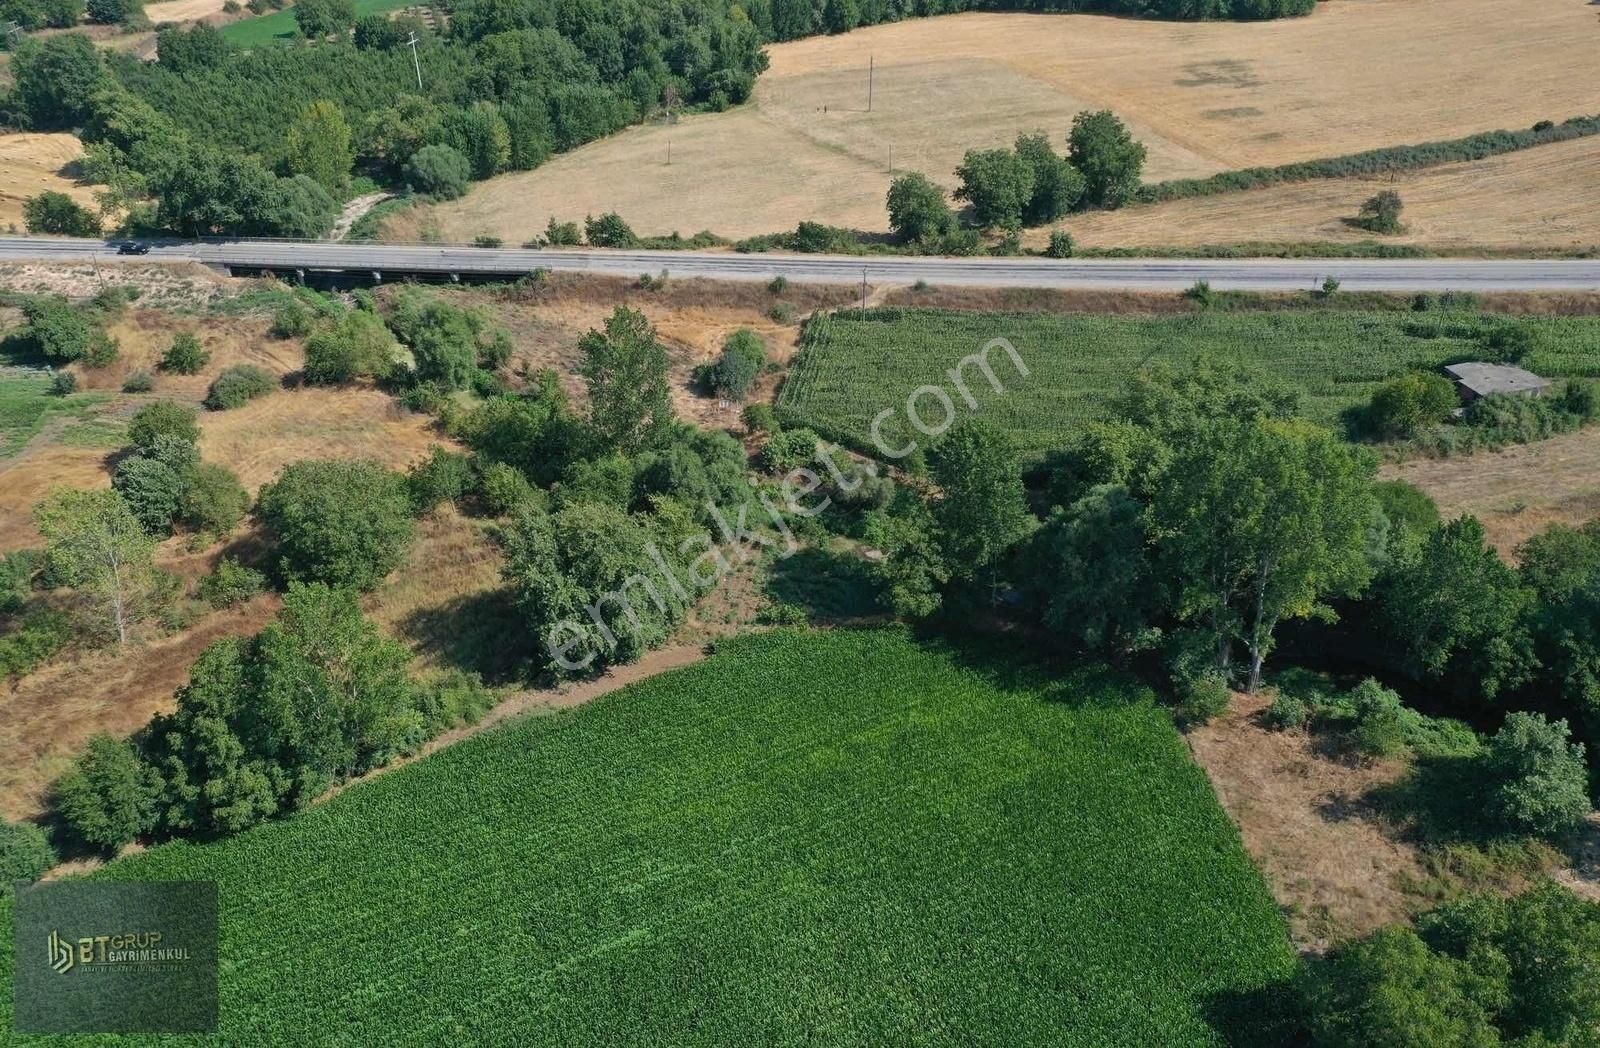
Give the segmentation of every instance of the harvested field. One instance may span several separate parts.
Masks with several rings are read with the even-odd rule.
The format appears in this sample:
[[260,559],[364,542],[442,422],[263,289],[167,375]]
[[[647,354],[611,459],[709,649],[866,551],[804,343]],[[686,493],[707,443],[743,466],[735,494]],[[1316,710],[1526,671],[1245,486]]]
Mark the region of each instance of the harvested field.
[[284,466],[303,459],[332,458],[372,458],[399,470],[426,456],[431,444],[449,445],[451,441],[432,430],[430,418],[404,410],[386,393],[368,387],[330,388],[309,387],[262,397],[237,409],[203,414],[200,446],[204,458],[230,467],[251,492],[275,478]]
[[65,133],[12,133],[0,135],[0,230],[14,224],[19,232],[24,229],[23,206],[25,200],[46,191],[63,192],[90,208],[95,208],[92,188],[78,183],[64,171],[83,154],[82,144],[75,136]]
[[1490,541],[1509,558],[1518,545],[1552,523],[1579,524],[1600,515],[1600,426],[1498,451],[1444,459],[1420,459],[1384,467],[1383,476],[1415,483],[1433,497],[1446,518],[1470,512],[1483,521]]
[[[1078,109],[1113,107],[1150,149],[1146,177],[1155,180],[1324,157],[1594,112],[1594,90],[1576,71],[1591,66],[1597,37],[1593,8],[1580,0],[1507,5],[1486,0],[1421,5],[1404,0],[1323,3],[1311,17],[1267,23],[1173,23],[1081,15],[967,14],[902,22],[775,46],[750,106],[632,129],[564,155],[537,170],[490,180],[459,201],[396,216],[385,235],[408,240],[430,224],[451,241],[490,231],[516,243],[540,234],[552,213],[563,220],[617,210],[642,234],[713,230],[732,237],[792,228],[801,218],[881,231],[890,170],[918,169],[949,186],[964,150],[1010,143],[1018,132],[1044,128],[1060,146]],[[872,112],[865,111],[868,57],[876,64]],[[1564,195],[1568,185],[1550,181],[1539,192]]]
[[[1247,242],[1352,242],[1415,243],[1436,247],[1551,248],[1600,246],[1600,137],[1589,137],[1480,160],[1391,176],[1321,180],[1081,215],[1061,223],[1083,247],[1183,246]],[[1350,224],[1364,201],[1382,190],[1394,190],[1403,197],[1405,233],[1380,237]],[[1040,248],[1048,239],[1049,229],[1030,230],[1024,244]]]

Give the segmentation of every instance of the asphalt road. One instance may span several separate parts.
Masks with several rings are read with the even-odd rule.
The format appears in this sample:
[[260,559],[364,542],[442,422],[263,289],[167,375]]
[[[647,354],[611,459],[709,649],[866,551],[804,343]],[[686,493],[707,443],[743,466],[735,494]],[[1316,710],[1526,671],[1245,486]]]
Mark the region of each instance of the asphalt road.
[[1203,279],[1219,290],[1281,291],[1313,288],[1332,274],[1346,290],[1401,291],[1438,290],[1497,291],[1553,291],[1600,290],[1600,260],[1454,259],[1250,259],[1091,259],[1075,260],[809,255],[671,251],[481,249],[476,247],[247,240],[154,243],[148,256],[120,256],[106,242],[63,238],[0,238],[0,261],[126,262],[188,261],[239,268],[300,268],[376,272],[394,280],[407,273],[520,274],[537,268],[635,277],[664,270],[676,277],[768,281],[779,274],[794,282],[850,284],[904,284],[926,281],[929,285],[1099,289],[1182,290]]

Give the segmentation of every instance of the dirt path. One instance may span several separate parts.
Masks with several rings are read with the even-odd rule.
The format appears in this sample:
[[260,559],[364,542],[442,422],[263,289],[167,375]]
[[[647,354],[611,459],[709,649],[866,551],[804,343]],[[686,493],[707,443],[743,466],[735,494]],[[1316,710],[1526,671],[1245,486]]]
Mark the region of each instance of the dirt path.
[[384,190],[357,197],[346,203],[329,236],[330,240],[343,240],[355,223],[376,205],[395,196]]

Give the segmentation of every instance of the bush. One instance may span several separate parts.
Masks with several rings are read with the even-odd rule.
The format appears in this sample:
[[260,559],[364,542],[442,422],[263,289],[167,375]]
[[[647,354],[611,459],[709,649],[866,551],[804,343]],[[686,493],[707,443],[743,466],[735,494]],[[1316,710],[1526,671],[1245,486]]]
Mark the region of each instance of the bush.
[[1203,724],[1227,712],[1231,703],[1232,691],[1227,680],[1219,673],[1205,673],[1185,684],[1176,711],[1180,719],[1190,724]]
[[418,150],[404,166],[402,179],[413,192],[444,200],[457,199],[465,194],[471,177],[471,163],[459,152],[445,144],[426,145]]
[[185,332],[178,335],[162,357],[160,367],[164,370],[183,375],[193,375],[199,373],[210,361],[211,354],[203,348],[199,340],[194,334]]
[[584,225],[585,229],[585,239],[590,246],[610,248],[631,248],[639,245],[638,237],[620,216],[612,211],[596,217],[586,217]]
[[100,217],[61,192],[47,191],[24,201],[23,212],[27,232],[37,234],[55,234],[73,237],[96,238],[102,234]]
[[719,358],[711,368],[709,383],[718,396],[737,401],[743,399],[765,367],[767,362],[765,345],[760,336],[747,329],[740,329],[726,339]]
[[1302,727],[1308,722],[1310,715],[1310,708],[1303,698],[1281,692],[1275,696],[1266,714],[1266,720],[1269,725],[1280,730],[1296,729]]
[[0,680],[11,680],[25,675],[64,648],[72,637],[72,624],[66,615],[56,612],[42,612],[27,615],[19,622],[11,623],[8,632],[0,636]]
[[1356,725],[1352,732],[1352,740],[1357,749],[1368,756],[1381,757],[1393,756],[1403,751],[1407,745],[1407,735],[1399,696],[1391,690],[1383,687],[1374,679],[1368,678],[1360,683],[1350,696],[1355,711]]
[[278,306],[274,313],[271,334],[277,338],[284,339],[304,336],[310,332],[313,319],[311,312],[298,298],[291,298]]
[[1145,147],[1134,140],[1121,120],[1110,110],[1080,112],[1075,116],[1069,134],[1069,160],[1084,179],[1083,200],[1085,204],[1111,208],[1118,207],[1138,190],[1146,153]]
[[264,370],[253,365],[242,364],[231,366],[222,371],[210,386],[204,404],[210,410],[217,411],[237,408],[258,397],[266,395],[279,387],[278,379]]
[[765,471],[776,474],[784,474],[810,463],[815,459],[819,437],[811,429],[801,428],[771,434],[760,454],[760,465]]
[[1400,221],[1403,204],[1398,193],[1392,190],[1384,190],[1365,201],[1362,205],[1356,223],[1369,231],[1388,234],[1399,233],[1404,228]]
[[256,511],[276,546],[278,572],[285,581],[315,581],[369,591],[400,564],[413,538],[412,504],[405,477],[369,460],[307,460],[288,465],[276,481],[260,490]]
[[154,388],[155,384],[153,376],[146,370],[139,369],[128,373],[125,377],[121,388],[122,392],[134,394],[151,392]]
[[243,565],[236,558],[224,557],[218,563],[214,571],[200,580],[198,591],[200,598],[217,609],[234,607],[249,600],[266,590],[267,581],[263,573]]
[[383,374],[391,367],[397,354],[397,344],[393,336],[380,318],[364,311],[353,311],[318,329],[307,341],[304,374],[307,382],[314,384],[338,384]]
[[86,366],[98,368],[107,366],[116,360],[117,345],[103,329],[93,313],[75,306],[60,298],[35,298],[27,301],[22,308],[27,323],[26,340],[43,356],[55,363],[82,361]]
[[198,463],[184,476],[185,486],[180,506],[180,517],[188,526],[201,533],[220,536],[231,531],[243,517],[249,505],[249,496],[233,471],[217,463]]
[[741,414],[741,420],[747,432],[754,434],[777,434],[781,429],[774,410],[770,404],[752,404],[745,407]]
[[496,704],[497,694],[485,686],[477,675],[458,670],[454,670],[416,687],[415,703],[430,736],[452,728],[476,723]]
[[546,494],[535,487],[521,471],[510,465],[493,461],[483,468],[479,486],[479,495],[486,511],[494,516],[510,516],[527,507],[541,507]]
[[1536,713],[1512,712],[1490,741],[1484,759],[1485,783],[1489,791],[1489,814],[1507,831],[1557,838],[1579,827],[1590,810],[1584,744],[1570,741],[1566,720],[1551,721]]
[[1365,415],[1363,428],[1373,436],[1387,438],[1406,438],[1448,419],[1460,403],[1454,384],[1440,374],[1413,372],[1385,381],[1373,394]]
[[471,462],[467,456],[446,450],[438,445],[430,447],[429,457],[413,466],[406,476],[413,507],[419,513],[430,511],[443,502],[458,503],[472,489],[474,480]]
[[76,373],[62,370],[58,370],[52,373],[49,391],[51,395],[65,397],[78,391],[79,381]]
[[1214,294],[1207,280],[1199,279],[1184,292],[1184,296],[1198,305],[1202,308],[1207,308],[1214,304]]
[[774,304],[768,311],[768,317],[776,323],[784,325],[794,324],[798,316],[795,307],[787,303],[780,302]]
[[789,279],[781,274],[776,276],[768,283],[767,288],[768,292],[775,296],[783,294],[789,287]]
[[57,863],[58,858],[45,833],[33,824],[0,821],[0,899],[10,892],[14,881],[34,881]]
[[1050,235],[1048,245],[1045,252],[1046,256],[1055,259],[1064,259],[1072,257],[1074,250],[1074,240],[1066,230],[1055,230]]
[[164,436],[174,436],[192,445],[198,445],[200,432],[195,409],[170,401],[157,401],[143,407],[134,415],[129,427],[128,436],[132,445],[144,451],[153,449],[158,438]]
[[550,246],[578,246],[581,242],[581,234],[579,226],[576,222],[559,223],[552,215],[549,220],[545,234],[545,243]]
[[125,460],[118,466],[113,478],[113,487],[120,493],[135,517],[146,531],[155,534],[163,534],[170,531],[178,511],[183,492],[183,482],[176,472],[166,464],[154,458],[136,456]]
[[153,828],[160,781],[154,770],[145,764],[128,741],[104,734],[93,737],[72,768],[55,783],[55,807],[71,833],[85,843],[103,850],[114,850]]
[[473,245],[480,248],[493,249],[502,247],[504,242],[502,237],[486,234],[481,234],[474,237],[473,241]]

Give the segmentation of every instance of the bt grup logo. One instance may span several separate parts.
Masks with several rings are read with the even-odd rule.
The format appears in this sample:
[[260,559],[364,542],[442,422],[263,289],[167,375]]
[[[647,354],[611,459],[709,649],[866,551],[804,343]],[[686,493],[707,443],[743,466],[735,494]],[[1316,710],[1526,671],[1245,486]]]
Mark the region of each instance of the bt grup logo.
[[49,958],[51,968],[61,974],[67,974],[74,966],[73,948],[69,942],[61,937],[57,931],[52,930],[49,936]]

